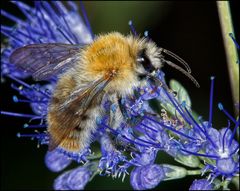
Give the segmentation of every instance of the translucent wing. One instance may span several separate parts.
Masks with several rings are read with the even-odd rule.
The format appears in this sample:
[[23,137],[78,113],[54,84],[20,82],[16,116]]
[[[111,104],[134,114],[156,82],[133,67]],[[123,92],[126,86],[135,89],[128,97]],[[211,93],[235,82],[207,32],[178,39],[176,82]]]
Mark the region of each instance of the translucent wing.
[[[77,108],[83,110],[87,109],[90,103],[93,99],[94,97],[98,96],[99,92],[100,94],[106,86],[111,80],[110,76],[109,78],[102,77],[102,78],[93,82],[87,86],[85,87],[81,87],[79,88],[71,94],[67,100],[61,105],[59,109],[62,110],[69,109],[70,106],[77,106]],[[78,105],[75,104],[78,103]],[[81,100],[81,104],[80,102]],[[83,100],[85,101],[82,101]]]
[[70,65],[80,58],[80,50],[84,45],[76,45],[56,43],[50,43],[44,44],[33,44],[22,47],[17,49],[11,54],[10,59],[10,63],[14,64],[20,69],[26,72],[31,73],[35,80],[45,80],[51,77],[60,73]]
[[[104,89],[112,79],[111,77],[107,78],[106,77],[102,77],[102,78],[98,80],[86,87],[82,88],[80,88],[72,93],[66,101],[60,106],[59,111],[60,114],[58,116],[60,126],[54,129],[58,132],[53,133],[59,135],[54,137],[50,136],[49,150],[53,150],[54,149],[67,137],[68,137],[71,132],[78,128],[80,124],[82,119],[83,119],[88,108],[100,103],[104,94]],[[78,131],[78,133],[82,133],[80,132]]]

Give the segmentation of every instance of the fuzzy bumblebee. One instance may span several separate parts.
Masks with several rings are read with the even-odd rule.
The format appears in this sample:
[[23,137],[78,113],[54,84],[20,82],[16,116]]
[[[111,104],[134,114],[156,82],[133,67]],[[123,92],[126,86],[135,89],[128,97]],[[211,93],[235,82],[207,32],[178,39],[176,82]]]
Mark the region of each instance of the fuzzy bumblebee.
[[[102,116],[104,111],[101,107],[101,103],[104,97],[106,97],[113,102],[118,103],[117,111],[112,117],[110,126],[117,128],[118,121],[124,118],[119,100],[124,97],[133,95],[133,88],[143,86],[148,78],[159,82],[154,76],[155,71],[161,68],[164,62],[179,70],[189,77],[198,86],[197,82],[190,74],[190,70],[187,64],[180,58],[174,54],[162,48],[158,48],[155,43],[147,39],[138,37],[131,35],[125,36],[116,32],[98,36],[91,44],[85,45],[75,45],[55,43],[41,44],[32,44],[16,49],[12,54],[9,61],[26,72],[31,73],[35,80],[45,80],[57,75],[58,81],[48,108],[47,122],[49,135],[50,135],[49,150],[52,150],[59,146],[66,150],[76,152],[84,148],[90,144],[91,140],[91,133],[97,130],[96,120],[97,116]],[[171,62],[164,59],[163,52],[175,58],[186,67],[187,71]],[[159,85],[163,85],[160,81]]]

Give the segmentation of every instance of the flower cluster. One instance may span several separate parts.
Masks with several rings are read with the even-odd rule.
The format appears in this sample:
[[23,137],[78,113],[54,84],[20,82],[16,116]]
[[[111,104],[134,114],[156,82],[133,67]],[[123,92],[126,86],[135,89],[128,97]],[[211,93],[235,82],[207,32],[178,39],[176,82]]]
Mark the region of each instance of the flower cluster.
[[[95,175],[110,176],[124,179],[130,172],[130,181],[133,189],[140,190],[151,189],[157,186],[162,181],[177,179],[192,175],[198,175],[202,178],[193,182],[189,190],[217,189],[221,187],[227,188],[227,186],[235,177],[239,176],[239,144],[235,139],[239,126],[239,121],[230,115],[220,102],[218,106],[228,119],[228,126],[218,130],[212,126],[212,109],[214,82],[214,77],[211,77],[209,120],[205,121],[200,117],[194,116],[191,107],[191,101],[185,89],[177,81],[171,81],[169,89],[164,79],[164,74],[161,70],[155,72],[155,77],[163,85],[157,86],[149,80],[146,86],[136,89],[137,95],[133,98],[126,97],[121,100],[125,110],[126,120],[120,121],[118,129],[113,129],[109,124],[108,116],[100,116],[96,121],[99,129],[92,135],[94,141],[99,142],[100,146],[96,152],[91,146],[78,153],[72,153],[60,148],[46,153],[45,162],[47,167],[54,172],[60,172],[73,162],[79,163],[79,167],[63,172],[54,182],[54,188],[58,190],[81,190]],[[25,102],[30,104],[34,114],[21,114],[2,110],[0,114],[24,117],[39,121],[38,126],[30,123],[24,125],[25,128],[42,128],[41,132],[30,134],[17,134],[18,137],[32,137],[37,139],[40,144],[48,144],[49,140],[44,122],[47,114],[47,107],[56,83],[56,79],[51,79],[44,85],[37,84],[29,85],[24,80],[31,75],[24,73],[10,63],[8,59],[14,49],[28,44],[39,43],[48,43],[89,44],[94,38],[83,5],[81,8],[84,19],[78,14],[78,8],[73,2],[67,1],[65,7],[60,1],[46,2],[35,1],[35,7],[31,7],[16,0],[15,5],[26,15],[26,20],[22,20],[2,10],[1,15],[17,23],[14,27],[1,26],[1,32],[8,38],[8,45],[2,51],[2,76],[13,80],[12,86],[23,99],[13,96],[13,102]],[[169,154],[182,166],[177,166],[169,164],[155,164],[159,151]],[[115,104],[106,99],[102,104],[108,114],[110,110],[115,113]],[[155,100],[161,109],[156,112],[151,106],[148,100]],[[130,21],[130,27],[135,35],[136,32]],[[189,167],[187,170],[183,165]]]

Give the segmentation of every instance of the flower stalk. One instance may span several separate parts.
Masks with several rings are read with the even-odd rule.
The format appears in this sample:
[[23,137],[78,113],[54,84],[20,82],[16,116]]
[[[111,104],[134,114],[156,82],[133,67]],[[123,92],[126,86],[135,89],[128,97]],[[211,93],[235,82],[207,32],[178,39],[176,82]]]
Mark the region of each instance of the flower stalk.
[[202,173],[201,170],[187,170],[187,175],[200,175]]
[[[233,41],[232,40],[229,35],[231,34],[234,35],[234,30],[232,22],[230,6],[228,1],[217,1],[217,4],[222,33],[224,44],[227,59],[228,69],[230,80],[233,98],[234,104],[240,103],[239,102],[239,70],[238,59],[237,48]],[[235,115],[237,116],[239,115],[238,111],[236,107],[234,107],[235,109]]]

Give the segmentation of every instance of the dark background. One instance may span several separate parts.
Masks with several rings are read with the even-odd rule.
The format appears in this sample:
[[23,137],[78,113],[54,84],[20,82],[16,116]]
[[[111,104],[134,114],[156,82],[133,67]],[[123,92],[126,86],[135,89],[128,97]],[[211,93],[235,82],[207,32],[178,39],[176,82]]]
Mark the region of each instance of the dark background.
[[[222,102],[226,109],[233,115],[233,105],[226,60],[221,33],[216,4],[214,1],[192,2],[188,1],[184,2],[165,1],[153,2],[140,2],[134,1],[130,2],[126,1],[122,2],[91,2],[84,2],[93,30],[95,34],[113,31],[118,31],[124,34],[129,33],[128,21],[132,19],[137,31],[143,35],[144,30],[149,30],[149,36],[160,46],[170,50],[177,54],[189,63],[192,73],[201,85],[199,89],[195,87],[193,83],[185,77],[180,72],[168,67],[164,67],[163,70],[166,74],[168,80],[172,78],[179,80],[189,92],[193,104],[192,108],[206,119],[208,119],[210,76],[214,75],[216,78],[214,97],[213,123],[216,128],[227,126],[227,119],[217,108],[217,103]],[[1,189],[5,190],[14,189],[52,189],[53,180],[60,174],[51,172],[44,166],[44,156],[47,150],[46,146],[37,147],[37,142],[29,139],[19,138],[15,137],[17,132],[26,133],[27,131],[21,127],[29,120],[27,119],[15,118],[1,115],[1,176]],[[7,79],[1,85],[1,96],[0,100],[1,106],[0,110],[27,113],[31,113],[31,109],[25,103],[12,103],[12,96],[18,93],[10,88],[11,80]],[[86,186],[86,189],[131,189],[129,182],[129,177],[127,176],[124,183],[119,180],[112,180],[112,178],[101,177],[97,176],[93,181]],[[160,189],[188,189],[191,183],[196,177],[188,177],[181,180],[163,182],[157,187]],[[239,43],[239,15],[236,1],[230,2],[237,40]],[[12,4],[6,2],[1,4],[2,9],[6,10],[17,16],[22,17],[21,12]],[[7,25],[14,24],[2,17],[1,23]],[[167,162],[168,158],[164,157],[164,161],[159,162]],[[5,38],[1,35],[1,42]]]

